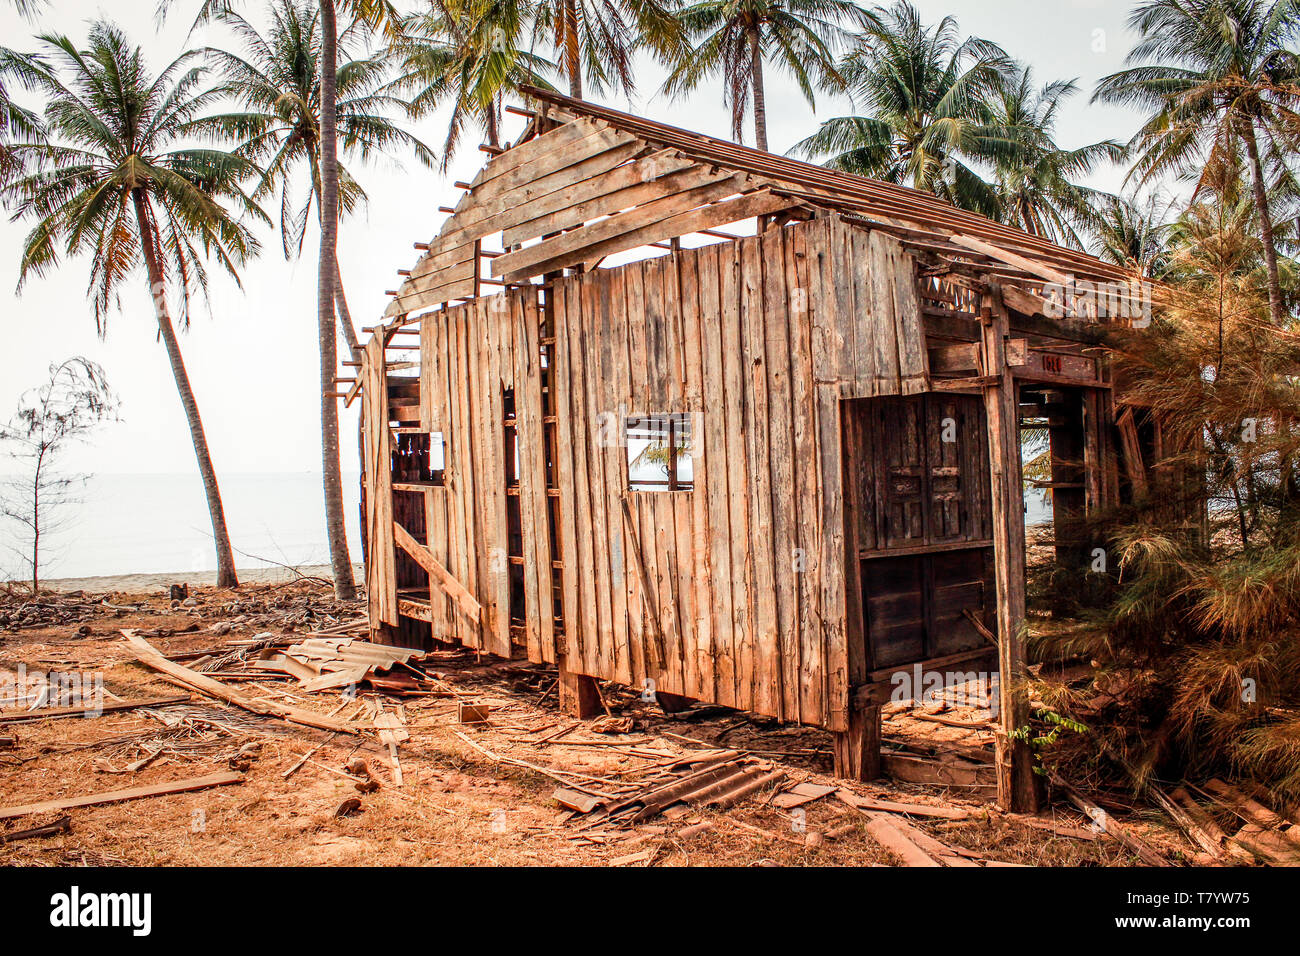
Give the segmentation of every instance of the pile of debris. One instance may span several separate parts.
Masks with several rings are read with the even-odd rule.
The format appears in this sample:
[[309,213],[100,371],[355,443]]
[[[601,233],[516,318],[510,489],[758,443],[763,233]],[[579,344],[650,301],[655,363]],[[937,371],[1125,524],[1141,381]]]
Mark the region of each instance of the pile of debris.
[[768,761],[762,761],[733,750],[697,752],[670,763],[660,771],[638,782],[638,788],[634,793],[614,798],[603,798],[568,787],[559,788],[552,796],[560,805],[578,814],[588,815],[584,828],[603,826],[631,827],[661,814],[670,819],[689,813],[692,807],[726,808],[760,791],[774,788],[786,776]]
[[110,603],[107,599],[91,599],[82,591],[60,594],[42,592],[39,597],[21,596],[17,594],[0,592],[0,631],[16,632],[21,630],[61,625],[84,624],[104,615],[123,616],[127,614],[150,613],[146,605],[122,606]]
[[299,679],[299,689],[305,692],[316,692],[342,687],[368,684],[374,690],[396,696],[436,694],[443,690],[438,679],[415,666],[427,658],[428,654],[419,650],[376,644],[351,638],[317,636],[289,645],[282,650],[267,647],[246,663],[250,669],[283,674]]
[[[1300,812],[1294,806],[1271,809],[1265,805],[1267,791],[1243,781],[1237,787],[1216,778],[1199,787],[1187,782],[1166,795],[1158,787],[1151,790],[1156,801],[1206,855],[1206,861],[1240,865],[1258,863],[1286,866],[1300,866]],[[1252,788],[1254,795],[1243,791],[1243,787]]]

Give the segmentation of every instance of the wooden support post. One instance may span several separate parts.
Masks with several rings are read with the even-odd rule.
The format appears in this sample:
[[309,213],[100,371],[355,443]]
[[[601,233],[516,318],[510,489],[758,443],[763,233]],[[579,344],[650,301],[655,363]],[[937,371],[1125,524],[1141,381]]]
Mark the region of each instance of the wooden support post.
[[834,733],[834,773],[836,777],[857,781],[866,781],[879,777],[881,769],[881,707],[878,703],[851,707],[848,731]]
[[1016,731],[1028,724],[1028,699],[1023,683],[1026,674],[1024,644],[1025,612],[1025,530],[1018,411],[1018,388],[1006,360],[1006,342],[1009,332],[1009,317],[996,284],[990,284],[990,291],[984,294],[981,310],[983,372],[999,380],[984,390],[989,442],[998,631],[999,687],[999,727],[996,736],[996,762],[999,806],[1017,812],[1035,813],[1039,805],[1039,783],[1033,771],[1032,754],[1027,742],[1015,738]]
[[568,670],[565,655],[556,655],[559,673],[559,701],[561,713],[579,719],[587,719],[595,716],[602,712],[601,700],[596,680],[590,676],[574,673]]

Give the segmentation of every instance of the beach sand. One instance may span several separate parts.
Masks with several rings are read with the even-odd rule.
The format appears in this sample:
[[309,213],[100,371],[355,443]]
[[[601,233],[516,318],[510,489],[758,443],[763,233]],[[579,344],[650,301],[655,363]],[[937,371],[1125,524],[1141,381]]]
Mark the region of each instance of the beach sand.
[[[147,594],[167,590],[171,584],[185,584],[195,588],[216,586],[216,570],[196,572],[126,574],[43,580],[41,587],[60,592],[81,591],[92,593],[127,592],[137,594]],[[237,569],[237,576],[242,584],[281,584],[304,576],[331,579],[331,568],[327,565],[311,565],[298,568],[265,567]],[[354,579],[359,583],[364,582],[364,567],[358,563],[354,568]]]

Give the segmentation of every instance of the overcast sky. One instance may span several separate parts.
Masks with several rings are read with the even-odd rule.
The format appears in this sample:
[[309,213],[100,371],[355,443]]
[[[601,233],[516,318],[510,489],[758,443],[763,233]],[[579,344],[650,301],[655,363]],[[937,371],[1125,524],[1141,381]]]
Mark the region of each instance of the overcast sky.
[[[242,292],[224,278],[214,279],[211,313],[200,307],[182,345],[219,474],[319,470],[319,426],[315,305],[316,251],[310,234],[301,261],[285,262],[277,235],[266,230],[263,257],[244,268]],[[0,221],[0,298],[5,360],[0,376],[0,419],[7,418],[21,392],[39,383],[49,363],[80,353],[102,364],[122,398],[122,422],[105,428],[94,445],[77,453],[73,468],[102,473],[195,473],[193,453],[169,368],[156,334],[143,274],[124,287],[121,312],[109,316],[107,339],[98,339],[86,292],[89,263],[67,259],[54,275],[30,280],[20,296],[14,293],[21,244],[28,226]],[[1096,79],[1120,67],[1132,41],[1123,24],[1132,4],[1123,0],[922,0],[917,4],[929,22],[951,13],[964,31],[1000,42],[1012,55],[1032,65],[1039,80],[1078,77],[1084,90],[1062,114],[1058,137],[1065,147],[1132,133],[1136,118],[1118,110],[1086,103]],[[445,178],[404,156],[401,169],[392,164],[355,169],[371,199],[366,211],[343,224],[340,235],[341,270],[357,325],[371,325],[381,317],[399,268],[409,268],[416,256],[411,243],[432,238],[443,218],[437,207],[456,203],[453,181],[470,179],[483,158],[471,133]],[[36,30],[57,29],[82,40],[88,22],[101,15],[119,23],[145,50],[155,70],[184,50],[196,0],[175,0],[173,18],[159,31],[153,21],[154,0],[56,0],[35,27],[17,17],[6,3],[0,7],[0,44],[28,50]],[[688,100],[670,103],[656,93],[662,73],[648,66],[635,99],[609,98],[607,104],[719,136],[729,135],[729,121],[716,82]],[[818,121],[845,111],[848,102],[827,97],[810,110],[787,77],[768,69],[769,140],[781,152],[815,129]],[[356,405],[342,417],[344,468],[356,469]],[[442,118],[431,118],[416,131],[432,146],[442,143]],[[226,32],[212,29],[190,40],[190,45],[230,45]],[[1117,189],[1123,172],[1111,169],[1093,178],[1094,185]],[[249,2],[245,8],[257,23],[260,3]],[[516,134],[519,120],[510,117],[505,138]]]

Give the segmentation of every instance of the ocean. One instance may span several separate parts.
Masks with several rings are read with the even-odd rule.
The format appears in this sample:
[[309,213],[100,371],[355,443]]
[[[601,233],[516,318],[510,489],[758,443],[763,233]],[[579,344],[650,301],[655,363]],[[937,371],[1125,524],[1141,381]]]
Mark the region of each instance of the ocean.
[[[216,569],[203,488],[197,474],[108,474],[93,476],[79,492],[80,503],[68,505],[55,516],[61,527],[49,536],[43,552],[43,578],[50,579],[112,575],[203,572]],[[320,475],[311,473],[270,473],[266,474],[227,474],[220,478],[227,520],[238,568],[328,565]],[[14,522],[0,518],[0,580],[24,577],[23,563],[13,552],[21,545]],[[359,491],[358,474],[344,474],[345,508],[352,561],[361,561],[358,513]],[[1036,491],[1026,495],[1026,523],[1030,525],[1050,520],[1050,507]]]
[[[77,494],[81,502],[64,507],[55,517],[61,527],[50,536],[48,548],[42,548],[43,577],[49,579],[109,575],[212,571],[216,565],[210,523],[201,481],[196,474],[108,474],[92,476]],[[296,567],[329,564],[320,474],[309,473],[229,474],[219,476],[226,517],[238,568],[262,568],[282,564]],[[357,473],[343,475],[349,546],[354,563],[361,560],[358,513],[359,489]],[[14,523],[0,518],[0,578],[24,577],[23,563],[12,552],[19,543]]]

